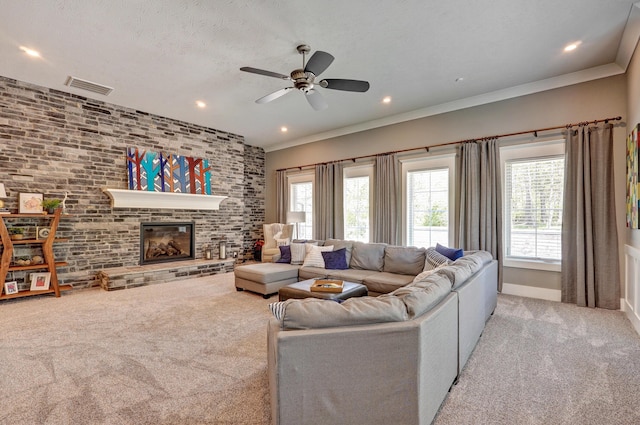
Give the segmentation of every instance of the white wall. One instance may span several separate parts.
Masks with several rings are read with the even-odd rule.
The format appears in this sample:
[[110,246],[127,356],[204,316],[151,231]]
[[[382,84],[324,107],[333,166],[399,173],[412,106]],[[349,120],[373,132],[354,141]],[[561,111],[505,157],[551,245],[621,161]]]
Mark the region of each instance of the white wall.
[[[622,257],[625,235],[625,151],[627,103],[627,76],[621,75],[562,88],[393,125],[286,149],[266,153],[266,219],[268,223],[275,220],[275,173],[277,169],[331,161],[365,155],[508,133],[616,116],[623,116],[623,122],[614,128],[614,148],[617,220],[619,239],[619,252]],[[505,269],[505,282],[554,290],[560,290],[559,273],[514,269]],[[634,94],[629,93],[635,103],[633,122],[639,122],[640,116],[640,57],[634,59]],[[640,247],[640,232],[635,230],[636,243]]]

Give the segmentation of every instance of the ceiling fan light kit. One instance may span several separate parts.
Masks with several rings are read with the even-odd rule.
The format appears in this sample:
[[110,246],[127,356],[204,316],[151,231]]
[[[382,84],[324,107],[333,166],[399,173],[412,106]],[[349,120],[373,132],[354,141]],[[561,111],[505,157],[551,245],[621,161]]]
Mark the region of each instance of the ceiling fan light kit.
[[286,87],[255,100],[259,104],[267,103],[280,97],[292,90],[296,89],[304,93],[308,102],[314,110],[321,110],[326,109],[328,105],[319,91],[315,90],[316,86],[327,89],[355,92],[366,92],[370,86],[367,81],[344,79],[324,79],[317,82],[314,80],[330,66],[334,59],[332,55],[326,52],[320,51],[316,51],[307,61],[306,56],[311,50],[309,45],[298,45],[297,50],[303,57],[303,61],[302,68],[296,69],[291,72],[289,76],[275,72],[249,67],[243,67],[239,69],[242,71],[277,78],[291,81],[294,87]]

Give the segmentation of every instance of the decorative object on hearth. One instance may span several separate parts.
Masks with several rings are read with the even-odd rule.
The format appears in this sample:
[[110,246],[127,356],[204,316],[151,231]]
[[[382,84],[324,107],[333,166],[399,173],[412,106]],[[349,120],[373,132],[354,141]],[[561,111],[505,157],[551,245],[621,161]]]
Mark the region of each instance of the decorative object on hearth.
[[212,250],[210,245],[205,245],[204,248],[204,255],[205,259],[209,260],[212,259]]
[[48,290],[49,289],[51,274],[50,272],[44,272],[42,273],[32,273],[30,277],[31,279],[31,286],[30,291]]
[[295,89],[304,93],[308,102],[314,110],[319,111],[327,108],[327,104],[320,92],[316,90],[317,86],[327,89],[355,92],[366,92],[370,86],[367,81],[344,79],[323,79],[317,82],[314,80],[330,66],[334,59],[331,54],[321,51],[316,51],[306,62],[306,56],[311,50],[310,46],[306,45],[298,45],[297,52],[303,56],[302,64],[302,68],[293,70],[289,76],[270,71],[249,67],[243,67],[239,69],[242,71],[291,81],[294,87],[285,87],[256,100],[256,103],[261,104],[269,102],[278,98]]
[[201,194],[211,195],[211,168],[209,164],[209,160],[159,152],[155,152],[143,150],[141,151],[137,148],[127,148],[127,167],[129,186],[129,190],[138,190],[152,192],[163,192]]
[[299,223],[305,223],[306,221],[306,215],[305,211],[289,211],[288,210],[286,219],[287,223],[292,223],[296,225],[296,232],[295,239],[300,239],[299,227]]
[[24,214],[43,214],[42,200],[43,201],[43,193],[19,193],[19,213]]
[[222,259],[226,259],[226,242],[224,239],[219,242],[219,258]]
[[640,212],[640,196],[638,185],[639,181],[638,177],[640,157],[639,158],[638,135],[640,124],[637,124],[630,133],[627,138],[626,151],[626,175],[627,179],[626,208],[626,224],[628,228],[635,229],[640,228],[639,212]]

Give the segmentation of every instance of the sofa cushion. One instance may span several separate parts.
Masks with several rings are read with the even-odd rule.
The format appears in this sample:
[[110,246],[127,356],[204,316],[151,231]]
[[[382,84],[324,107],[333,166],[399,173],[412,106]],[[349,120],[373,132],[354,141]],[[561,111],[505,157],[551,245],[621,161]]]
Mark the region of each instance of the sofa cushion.
[[380,243],[372,243],[354,242],[352,256],[350,264],[350,268],[354,269],[378,271],[383,271],[384,263],[384,253],[386,244]]
[[348,264],[346,260],[346,248],[342,248],[340,249],[328,252],[321,252],[325,263],[325,269],[336,269],[343,270],[348,269]]
[[451,286],[449,280],[443,276],[436,276],[437,278],[430,280],[428,284],[423,287],[410,285],[405,287],[399,288],[392,293],[384,296],[397,296],[405,303],[409,318],[414,318],[420,316],[430,310],[449,294],[451,293]]
[[278,263],[291,263],[291,247],[288,245],[281,245],[283,246],[279,246],[280,254],[280,258],[275,262]]
[[321,252],[329,251],[333,251],[333,246],[324,246],[306,245],[306,254],[302,267],[314,267],[325,268],[325,263]]
[[351,261],[354,241],[349,241],[337,239],[328,239],[324,241],[326,245],[334,245],[334,251],[344,248],[346,248],[346,264],[349,265]]
[[362,284],[365,278],[378,272],[367,270],[358,270],[354,269],[338,270],[332,270],[326,269],[325,272],[328,278],[342,280]]
[[322,328],[369,324],[404,321],[408,318],[406,307],[402,300],[397,297],[355,297],[340,303],[330,300],[324,300],[312,298],[302,299],[290,299],[285,301],[282,325],[284,330]]
[[451,264],[452,261],[447,257],[443,255],[436,251],[435,247],[430,247],[426,249],[425,256],[425,262],[424,271],[432,270],[442,265]]
[[423,248],[395,246],[386,246],[385,251],[383,271],[386,272],[414,276],[423,271],[425,260],[425,249]]
[[365,277],[362,283],[365,284],[370,292],[380,293],[384,294],[389,293],[400,287],[404,286],[412,282],[414,278],[413,276],[384,272],[378,272],[376,273],[372,273]]
[[451,260],[454,261],[463,256],[463,249],[451,248],[441,245],[437,243],[435,248],[437,252],[447,257]]
[[325,268],[309,267],[301,267],[298,273],[298,280],[300,281],[309,279],[322,278],[328,278],[328,272]]

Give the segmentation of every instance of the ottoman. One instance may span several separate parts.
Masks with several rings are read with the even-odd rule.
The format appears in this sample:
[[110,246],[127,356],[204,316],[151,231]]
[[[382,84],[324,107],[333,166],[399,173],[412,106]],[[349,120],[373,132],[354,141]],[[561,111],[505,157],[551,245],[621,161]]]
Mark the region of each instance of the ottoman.
[[234,269],[235,281],[235,286],[238,291],[247,290],[261,294],[267,299],[272,294],[277,293],[280,288],[287,285],[298,281],[298,270],[300,266],[283,263],[259,263],[239,266]]
[[287,299],[302,299],[311,297],[316,298],[334,300],[345,300],[352,297],[368,296],[368,291],[366,286],[361,284],[344,281],[343,284],[343,291],[339,293],[323,292],[312,292],[310,289],[311,284],[315,283],[315,278],[306,280],[287,285],[283,287],[278,291],[279,297],[279,301],[283,301]]

